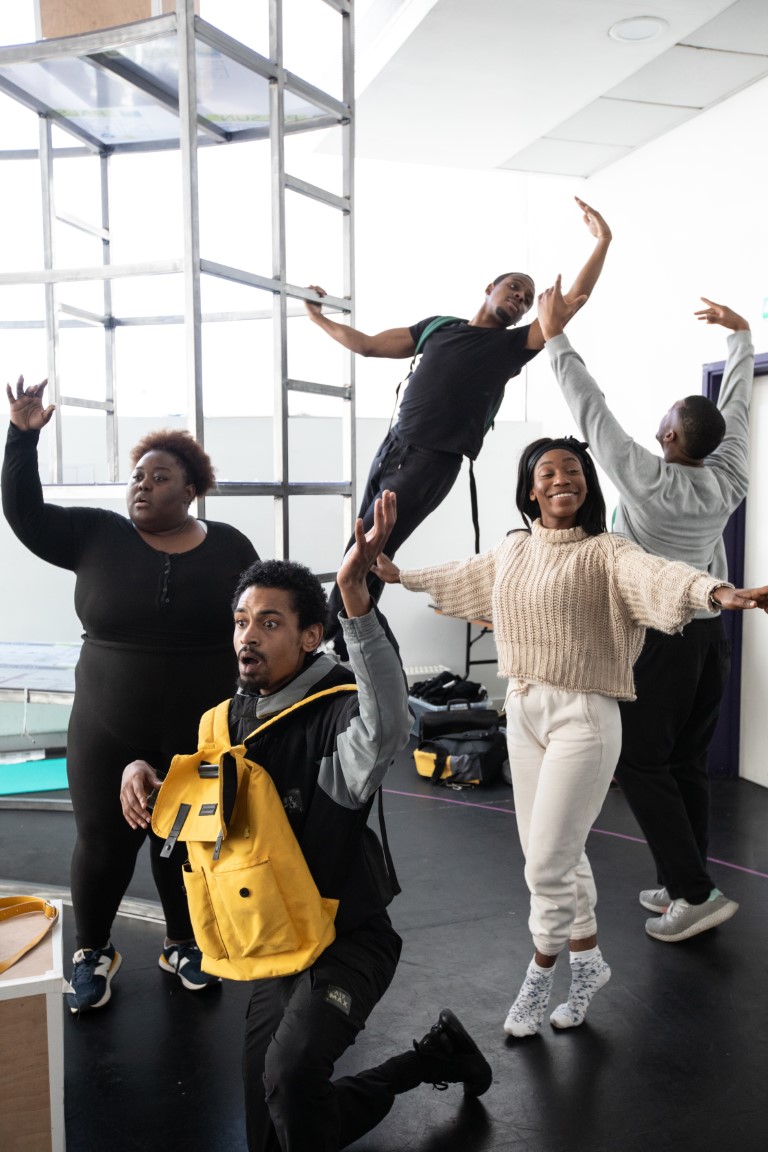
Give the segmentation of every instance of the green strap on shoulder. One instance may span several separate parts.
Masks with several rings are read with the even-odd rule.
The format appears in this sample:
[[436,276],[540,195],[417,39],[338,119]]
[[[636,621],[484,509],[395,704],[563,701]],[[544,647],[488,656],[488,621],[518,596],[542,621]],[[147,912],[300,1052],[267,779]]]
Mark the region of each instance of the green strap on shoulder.
[[433,319],[426,327],[419,338],[412,357],[406,377],[398,383],[395,393],[395,401],[388,431],[391,430],[397,408],[400,390],[403,384],[409,380],[414,370],[416,360],[426,341],[434,332],[450,323],[457,322],[464,322],[461,318],[450,316],[441,316]]
[[414,358],[419,354],[428,338],[436,331],[450,323],[457,322],[463,322],[460,318],[453,316],[440,316],[432,320],[423,331],[417,343],[414,353]]

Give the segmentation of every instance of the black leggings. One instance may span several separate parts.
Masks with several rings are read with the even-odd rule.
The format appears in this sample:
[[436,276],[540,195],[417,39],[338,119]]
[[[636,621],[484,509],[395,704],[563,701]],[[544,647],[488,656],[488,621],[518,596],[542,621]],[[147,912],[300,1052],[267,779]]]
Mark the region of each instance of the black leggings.
[[[71,887],[78,948],[96,948],[107,944],[116,912],[133,875],[136,857],[148,833],[130,828],[122,815],[119,796],[122,771],[131,760],[144,759],[163,776],[176,753],[196,750],[198,724],[202,713],[233,693],[237,669],[232,651],[186,653],[136,650],[85,642],[76,671],[76,695],[68,733],[67,768],[77,834],[71,865]],[[168,860],[159,858],[162,841],[149,832],[152,870],[166,921],[167,937],[183,941],[193,936],[182,879],[182,865],[187,856],[185,844],[179,842]]]
[[[397,498],[397,520],[383,551],[391,560],[398,549],[443,501],[451,490],[461,469],[461,455],[404,443],[395,429],[390,432],[381,445],[372,464],[358,513],[367,531],[373,524],[375,502],[386,488],[394,491]],[[336,652],[346,658],[338,615],[343,605],[338,587],[335,583],[329,597],[329,622],[325,637],[334,641]],[[377,603],[383,591],[384,584],[374,573],[368,573],[367,584],[373,601]],[[354,542],[354,535],[347,544],[345,554]]]

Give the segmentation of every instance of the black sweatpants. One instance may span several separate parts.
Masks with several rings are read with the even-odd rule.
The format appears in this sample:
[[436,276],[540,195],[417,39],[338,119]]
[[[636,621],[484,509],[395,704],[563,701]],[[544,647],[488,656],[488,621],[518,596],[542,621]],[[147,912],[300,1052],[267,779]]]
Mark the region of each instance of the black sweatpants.
[[334,1063],[351,1046],[394,976],[402,943],[384,912],[336,939],[309,970],[292,976],[255,981],[246,1019],[244,1066],[248,1152],[337,1152],[375,1127],[391,1109],[396,1093],[409,1090],[421,1082],[413,1051],[367,1071],[332,1081]]
[[[453,487],[461,468],[461,455],[408,444],[401,440],[396,428],[390,431],[381,445],[371,466],[358,514],[367,530],[373,525],[375,502],[386,488],[395,492],[397,499],[397,520],[383,552],[392,560],[398,549],[442,502]],[[329,621],[326,638],[334,641],[336,652],[346,658],[338,615],[343,606],[338,587],[335,583],[329,598]],[[367,583],[373,601],[377,604],[384,586],[379,578],[369,572]],[[355,541],[353,536],[346,546],[345,553]]]
[[[119,795],[123,768],[134,759],[144,759],[164,776],[174,754],[196,750],[199,721],[206,710],[232,694],[238,670],[231,649],[201,654],[132,649],[85,641],[77,666],[75,699],[67,738],[67,770],[77,834],[71,865],[71,886],[78,948],[99,948],[109,940],[114,918],[133,874],[137,855],[148,833],[130,829],[122,814]],[[166,920],[168,938],[184,940],[193,936],[182,879],[182,866],[188,851],[180,841],[168,859],[160,859],[161,840],[149,833],[152,870]]]
[[683,897],[690,903],[703,903],[714,886],[707,869],[710,797],[707,757],[730,667],[729,647],[720,618],[694,620],[679,634],[669,636],[650,629],[634,671],[637,701],[620,703],[622,726],[622,749],[616,772],[617,779],[647,840],[656,864],[658,883],[666,887],[672,899]]

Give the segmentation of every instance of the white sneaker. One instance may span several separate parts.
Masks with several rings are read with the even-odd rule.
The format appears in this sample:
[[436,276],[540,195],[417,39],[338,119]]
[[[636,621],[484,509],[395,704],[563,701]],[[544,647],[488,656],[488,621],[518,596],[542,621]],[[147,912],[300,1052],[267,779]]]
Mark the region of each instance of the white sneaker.
[[665,913],[672,901],[666,888],[664,887],[654,890],[642,890],[639,895],[639,901],[642,907],[650,911],[658,913]]
[[666,942],[678,942],[704,932],[730,919],[738,911],[739,904],[727,898],[714,888],[708,900],[701,904],[689,904],[683,897],[673,900],[666,912],[659,917],[655,917],[646,921],[645,928],[648,935],[655,939]]

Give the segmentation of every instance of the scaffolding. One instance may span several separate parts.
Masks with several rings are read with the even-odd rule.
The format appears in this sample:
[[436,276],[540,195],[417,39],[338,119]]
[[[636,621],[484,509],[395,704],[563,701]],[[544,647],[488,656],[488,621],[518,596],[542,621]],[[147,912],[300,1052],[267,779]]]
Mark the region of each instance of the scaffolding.
[[[290,497],[319,495],[342,497],[344,535],[350,533],[355,502],[355,403],[354,358],[345,352],[344,384],[335,384],[288,377],[288,319],[302,312],[302,301],[319,299],[313,292],[286,279],[287,207],[291,197],[305,197],[341,216],[343,297],[325,296],[323,305],[353,320],[354,292],[353,163],[353,40],[351,0],[314,0],[338,14],[341,43],[341,99],[290,73],[284,63],[283,0],[269,0],[269,59],[195,15],[193,0],[178,0],[177,12],[123,26],[0,49],[0,91],[39,116],[38,157],[42,192],[43,268],[0,274],[0,286],[43,286],[45,318],[0,321],[4,328],[39,327],[45,330],[50,401],[61,407],[96,409],[105,414],[107,484],[64,484],[61,421],[57,421],[50,440],[52,482],[45,494],[62,500],[113,499],[118,483],[117,329],[129,326],[183,324],[187,428],[201,444],[205,436],[202,341],[203,325],[220,321],[271,319],[273,356],[273,479],[220,482],[217,495],[266,497],[274,500],[274,556],[290,556]],[[200,252],[199,150],[261,140],[270,153],[271,270],[235,267],[206,259]],[[180,151],[184,251],[173,259],[120,263],[112,262],[110,219],[110,162],[118,154]],[[342,414],[342,481],[292,482],[289,473],[289,400],[291,393],[313,394],[339,400]],[[59,344],[63,327],[95,327],[103,332],[105,394],[101,400],[62,394]],[[331,128],[341,129],[341,194],[286,172],[285,139],[297,133],[316,133]],[[117,316],[113,302],[113,283],[120,278],[179,275],[183,278],[184,313],[140,316]],[[95,222],[57,213],[54,176],[59,158],[98,157],[101,215]],[[202,287],[209,278],[269,293],[270,306],[262,310],[203,312]],[[56,229],[74,229],[101,242],[101,263],[66,267],[56,260]],[[87,282],[100,285],[101,310],[89,310],[66,302],[67,288]],[[75,139],[71,147],[53,147],[56,127]],[[0,159],[29,159],[33,152],[0,149]],[[204,501],[198,500],[198,514],[205,515]]]

